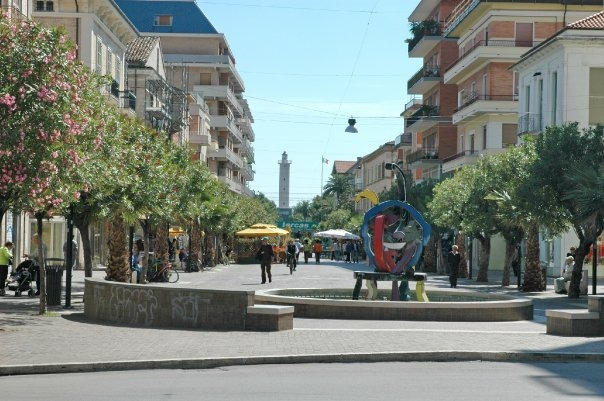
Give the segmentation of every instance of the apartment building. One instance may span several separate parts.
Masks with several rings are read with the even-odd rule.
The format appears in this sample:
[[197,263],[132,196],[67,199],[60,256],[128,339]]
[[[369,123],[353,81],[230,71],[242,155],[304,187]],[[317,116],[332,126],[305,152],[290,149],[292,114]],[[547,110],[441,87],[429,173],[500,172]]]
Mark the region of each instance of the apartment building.
[[[457,92],[452,121],[457,127],[456,154],[444,160],[443,173],[451,173],[466,164],[471,163],[480,155],[496,153],[516,144],[518,131],[519,91],[519,76],[510,68],[520,57],[570,23],[602,9],[603,1],[573,0],[563,1],[504,1],[462,0],[457,4],[446,18],[443,28],[443,37],[457,40],[458,52],[454,60],[444,69],[444,83],[457,86]],[[528,119],[520,125],[532,123],[533,119]]]
[[[30,18],[31,14],[31,8],[32,6],[30,0],[0,0],[0,11],[7,14],[11,18]],[[52,4],[48,5],[52,8]],[[50,3],[54,3],[51,1],[47,2]]]
[[236,68],[236,63],[224,34],[218,32],[193,0],[117,0],[118,5],[143,35],[159,37],[167,71],[167,80],[172,87],[181,88],[186,92],[189,112],[188,128],[184,139],[195,152],[201,161],[206,163],[214,175],[236,193],[247,195],[253,194],[248,185],[254,175],[251,165],[255,159],[253,149],[254,133],[252,127],[253,119],[249,106],[243,97],[244,83]]
[[[524,134],[538,133],[550,125],[561,125],[568,122],[578,122],[580,129],[604,123],[604,10],[579,21],[570,24],[553,36],[529,51],[512,67],[518,76],[519,86],[519,131]],[[574,231],[570,230],[562,236],[550,239],[542,239],[540,259],[551,267],[562,265],[569,248],[578,244],[578,239]],[[604,275],[604,264],[598,263],[598,277]],[[598,239],[598,244],[604,244],[604,235]],[[602,256],[602,245],[597,253]]]
[[[398,152],[395,146],[395,141],[390,141],[382,145],[372,152],[358,159],[356,163],[351,164],[348,170],[348,174],[355,178],[355,190],[358,192],[365,190],[369,190],[374,192],[378,195],[382,192],[389,189],[393,184],[395,175],[394,172],[385,168],[385,163],[395,163],[398,159]],[[364,213],[374,206],[368,199],[364,198],[358,201],[355,205],[355,211],[359,213]]]
[[456,155],[456,129],[452,122],[452,118],[457,90],[454,84],[444,82],[443,78],[445,67],[454,61],[457,53],[456,40],[445,37],[442,30],[445,19],[452,11],[458,2],[453,0],[421,0],[409,17],[412,37],[408,41],[408,57],[423,58],[423,65],[407,82],[407,94],[418,96],[407,104],[403,114],[405,121],[404,134],[411,135],[410,148],[406,150],[404,161],[414,181],[419,182],[426,179],[440,179],[443,160]]

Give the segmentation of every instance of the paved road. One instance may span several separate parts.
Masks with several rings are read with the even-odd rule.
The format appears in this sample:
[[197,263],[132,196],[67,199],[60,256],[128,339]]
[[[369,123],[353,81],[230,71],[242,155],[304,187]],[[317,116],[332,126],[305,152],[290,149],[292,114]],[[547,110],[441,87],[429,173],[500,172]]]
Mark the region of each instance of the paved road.
[[[50,316],[37,316],[37,299],[8,297],[0,298],[0,374],[6,374],[141,368],[203,367],[280,362],[290,363],[303,362],[439,360],[552,360],[566,358],[577,360],[604,360],[604,338],[565,338],[545,334],[545,309],[586,308],[586,298],[571,300],[564,296],[554,294],[551,285],[546,293],[530,294],[518,293],[515,287],[504,289],[495,281],[485,285],[471,280],[459,279],[458,291],[475,290],[502,293],[533,299],[535,303],[535,317],[533,321],[490,323],[331,320],[294,319],[294,330],[270,333],[184,330],[123,327],[87,321],[83,315],[83,271],[75,271],[73,279],[73,310],[52,306]],[[366,269],[364,265],[325,262],[320,265],[302,264],[292,276],[285,265],[273,266],[273,283],[260,285],[260,268],[256,265],[218,266],[207,272],[182,273],[180,282],[171,285],[234,290],[256,290],[274,288],[352,288],[354,284],[352,271]],[[430,275],[427,284],[428,295],[431,288],[447,288],[446,276]],[[94,277],[104,277],[103,271],[94,271]],[[604,286],[599,285],[598,294],[604,293]]]

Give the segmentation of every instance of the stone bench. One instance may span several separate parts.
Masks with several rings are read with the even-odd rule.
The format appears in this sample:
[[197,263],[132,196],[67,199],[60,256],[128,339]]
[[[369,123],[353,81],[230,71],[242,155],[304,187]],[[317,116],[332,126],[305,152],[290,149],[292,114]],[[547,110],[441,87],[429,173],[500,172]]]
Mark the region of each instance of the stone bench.
[[564,336],[583,337],[604,336],[604,296],[600,295],[590,295],[588,298],[588,309],[570,310],[546,310],[546,333],[549,334]]
[[292,306],[264,305],[247,306],[246,326],[246,330],[253,331],[280,331],[293,329],[293,321],[294,307]]
[[[373,272],[355,271],[354,274],[356,281],[352,297],[353,301],[358,299],[362,285],[362,280],[366,280],[366,285],[368,289],[367,299],[375,300],[377,297],[377,281],[392,281],[392,292],[391,299],[394,301],[401,300],[404,291],[404,287],[408,288],[408,281],[417,281],[420,288],[416,288],[416,295],[418,300],[422,301],[427,299],[425,292],[423,283],[427,280],[427,274],[425,273],[414,272],[412,277],[410,277],[405,274],[397,274],[386,272]],[[401,288],[396,288],[399,281],[401,282]]]
[[85,280],[84,305],[84,314],[88,319],[134,326],[214,330],[234,330],[267,331],[288,330],[293,328],[293,307],[287,307],[271,305],[254,305],[254,291],[232,291],[181,287],[168,284],[130,284],[89,278]]

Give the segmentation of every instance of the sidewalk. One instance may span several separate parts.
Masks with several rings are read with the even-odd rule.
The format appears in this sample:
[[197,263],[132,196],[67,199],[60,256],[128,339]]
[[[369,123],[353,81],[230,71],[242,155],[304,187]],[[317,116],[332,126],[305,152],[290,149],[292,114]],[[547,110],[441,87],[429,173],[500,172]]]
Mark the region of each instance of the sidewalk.
[[[49,316],[38,316],[38,298],[0,296],[0,343],[4,345],[0,357],[0,374],[48,373],[105,370],[159,368],[201,368],[243,364],[321,362],[342,362],[483,360],[504,361],[548,361],[561,360],[604,361],[604,338],[570,338],[545,335],[545,309],[586,308],[586,297],[572,300],[554,293],[550,278],[547,292],[531,294],[519,293],[515,285],[505,289],[501,287],[496,273],[491,273],[490,283],[484,284],[465,279],[459,279],[458,291],[475,290],[502,293],[535,300],[534,321],[494,323],[336,320],[294,319],[294,330],[279,332],[240,332],[134,328],[86,321],[83,315],[83,271],[74,271],[72,295],[72,309],[66,310],[61,307],[49,307]],[[366,270],[366,265],[324,261],[319,265],[302,263],[294,274],[283,264],[273,266],[273,283],[260,285],[260,268],[256,265],[218,266],[209,271],[194,273],[180,273],[180,282],[169,285],[238,290],[256,290],[274,288],[350,288],[354,287],[353,270]],[[427,292],[435,288],[448,288],[447,276],[432,274],[427,281]],[[604,293],[604,283],[600,280],[597,293]],[[94,277],[103,278],[105,273],[95,270]]]

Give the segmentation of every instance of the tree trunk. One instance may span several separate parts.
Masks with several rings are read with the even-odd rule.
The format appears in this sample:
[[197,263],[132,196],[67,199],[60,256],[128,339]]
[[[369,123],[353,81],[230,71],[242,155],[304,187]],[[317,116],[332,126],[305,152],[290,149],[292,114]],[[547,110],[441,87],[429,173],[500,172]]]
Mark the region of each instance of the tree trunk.
[[481,245],[480,248],[478,264],[479,264],[479,269],[476,281],[479,282],[488,282],[488,272],[490,253],[491,244],[491,240],[490,236],[484,236],[480,235],[475,237],[479,240]]
[[199,221],[195,220],[192,225],[190,233],[191,237],[191,250],[188,251],[192,254],[193,253],[198,254],[199,260],[203,260],[202,247],[202,240],[201,227]]
[[156,238],[154,252],[155,258],[164,261],[168,261],[168,253],[169,231],[166,222],[161,222],[156,229]]
[[527,292],[536,292],[545,290],[545,278],[543,275],[539,258],[539,228],[537,224],[531,224],[527,233],[526,266],[524,279],[523,290]]
[[88,221],[80,221],[76,226],[80,234],[82,244],[84,260],[85,277],[92,277],[92,268],[93,270],[92,261],[92,250],[90,238],[89,225]]
[[38,247],[39,277],[40,288],[38,288],[40,295],[39,314],[42,315],[46,313],[47,311],[46,284],[46,277],[45,262],[46,256],[44,252],[43,242],[42,238],[43,228],[43,212],[36,212],[35,214],[37,226]]
[[591,247],[594,241],[584,236],[580,241],[575,254],[576,259],[574,265],[568,293],[568,298],[580,298],[580,282],[582,277],[583,263],[585,258],[588,254]]
[[461,257],[458,272],[458,278],[468,278],[468,265],[466,256],[467,256],[465,240],[465,234],[459,233],[456,238],[456,242],[455,243],[458,247],[458,252],[460,253]]
[[150,226],[149,219],[144,219],[139,221],[143,232],[143,237],[142,239],[144,248],[142,261],[140,261],[142,267],[141,272],[142,277],[140,281],[141,283],[146,284],[148,283],[147,276],[148,278],[149,260],[149,240]]
[[121,282],[129,282],[131,274],[129,266],[127,243],[127,227],[121,214],[117,214],[111,222],[108,232],[109,238],[108,249],[109,247],[109,254],[106,272],[106,279],[109,280]]
[[422,271],[427,272],[436,272],[437,268],[436,265],[437,258],[436,254],[437,246],[436,235],[433,234],[430,238],[429,241],[424,250],[424,256],[422,264]]
[[517,253],[518,241],[511,239],[506,239],[505,242],[506,245],[504,266],[502,280],[502,286],[510,286],[510,272],[512,268],[512,264],[517,258]]

